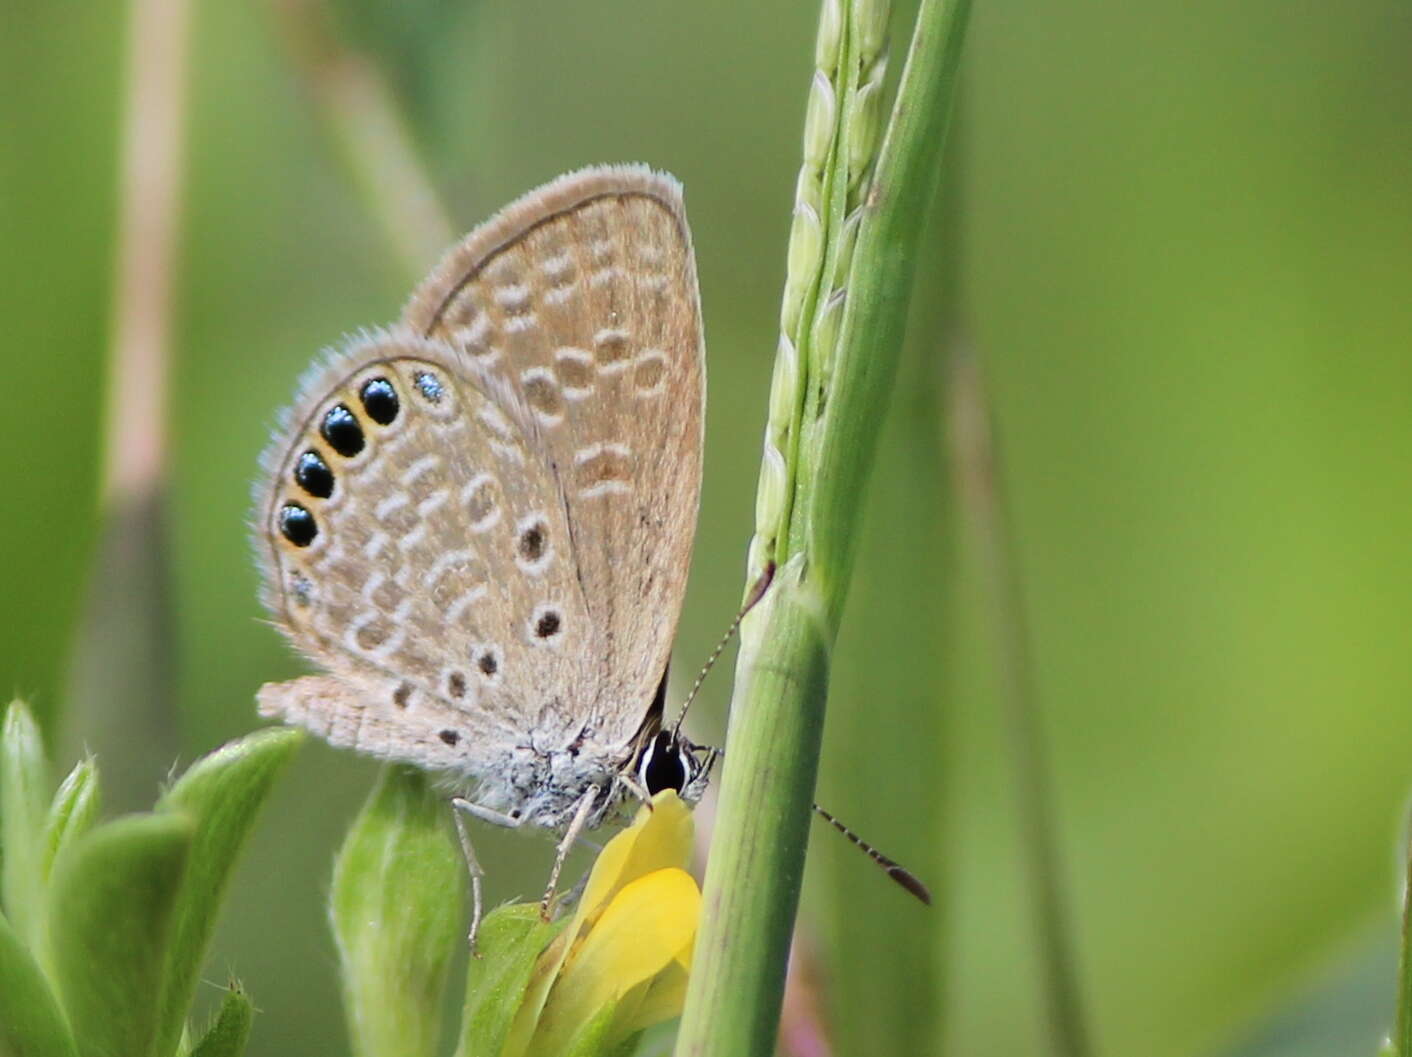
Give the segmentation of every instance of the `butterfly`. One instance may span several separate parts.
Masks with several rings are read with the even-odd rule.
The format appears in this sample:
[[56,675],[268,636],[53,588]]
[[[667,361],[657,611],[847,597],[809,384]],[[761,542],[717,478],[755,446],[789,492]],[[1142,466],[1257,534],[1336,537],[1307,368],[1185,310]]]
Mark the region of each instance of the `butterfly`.
[[503,825],[538,827],[563,834],[545,903],[576,835],[615,816],[625,803],[671,788],[690,801],[700,798],[714,757],[662,724],[670,652],[681,609],[699,504],[705,391],[704,346],[696,267],[679,183],[669,175],[632,165],[588,168],[561,177],[522,197],[461,240],[414,292],[398,323],[358,335],[311,367],[262,462],[253,522],[265,604],[286,637],[325,673],[264,685],[257,694],[260,714],[306,728],[331,744],[446,775],[458,793],[456,814],[480,912],[480,870],[461,820],[464,813]]

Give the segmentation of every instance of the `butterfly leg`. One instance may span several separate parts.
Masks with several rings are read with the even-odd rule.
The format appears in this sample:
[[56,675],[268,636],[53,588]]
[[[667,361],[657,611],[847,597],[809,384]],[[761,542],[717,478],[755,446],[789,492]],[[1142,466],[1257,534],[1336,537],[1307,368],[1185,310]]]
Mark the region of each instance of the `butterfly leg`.
[[471,881],[472,893],[472,919],[468,937],[468,944],[474,956],[476,952],[476,940],[483,915],[483,897],[482,884],[484,872],[475,854],[465,822],[464,816],[468,814],[486,821],[509,828],[518,828],[521,819],[488,809],[456,796],[451,801],[458,838]]
[[541,919],[547,922],[550,918],[550,907],[564,862],[570,850],[581,835],[593,806],[601,791],[599,786],[595,785],[589,787],[576,806],[575,812],[562,840],[557,847],[555,860],[544,896],[541,902]]
[[630,793],[637,798],[650,809],[652,808],[652,796],[643,785],[627,773],[619,772],[614,777],[615,781],[620,784]]

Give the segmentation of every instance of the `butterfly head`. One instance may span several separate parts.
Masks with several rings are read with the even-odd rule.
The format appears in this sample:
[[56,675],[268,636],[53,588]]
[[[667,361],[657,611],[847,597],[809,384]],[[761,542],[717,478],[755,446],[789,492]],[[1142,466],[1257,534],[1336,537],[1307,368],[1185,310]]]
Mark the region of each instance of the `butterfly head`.
[[685,801],[692,802],[699,800],[707,785],[711,768],[717,755],[716,750],[701,747],[689,742],[667,729],[661,729],[647,742],[639,755],[635,776],[639,784],[651,795],[669,789],[676,791]]

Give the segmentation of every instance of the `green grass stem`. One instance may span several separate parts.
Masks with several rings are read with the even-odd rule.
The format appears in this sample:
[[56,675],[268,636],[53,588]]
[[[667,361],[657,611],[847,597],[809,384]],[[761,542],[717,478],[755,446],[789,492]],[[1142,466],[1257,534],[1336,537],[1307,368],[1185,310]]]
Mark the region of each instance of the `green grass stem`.
[[[879,82],[886,8],[863,2],[842,5],[825,0],[790,252],[790,264],[750,564],[752,577],[771,558],[781,565],[767,600],[743,625],[716,834],[706,876],[703,920],[676,1052],[680,1057],[772,1052],[802,871],[823,725],[830,657],[852,565],[863,495],[899,355],[922,221],[937,185],[969,0],[923,0],[896,99],[876,163],[858,141],[876,135],[866,128]],[[825,151],[818,140],[829,95],[837,106],[831,145]],[[812,158],[828,158],[815,178]],[[830,92],[818,87],[820,76],[830,77]]]

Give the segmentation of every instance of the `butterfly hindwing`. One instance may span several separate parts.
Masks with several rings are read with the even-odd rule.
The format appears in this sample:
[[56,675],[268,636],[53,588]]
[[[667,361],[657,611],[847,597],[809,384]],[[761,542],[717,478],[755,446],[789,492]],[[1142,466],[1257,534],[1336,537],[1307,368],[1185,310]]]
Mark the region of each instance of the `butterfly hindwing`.
[[[365,336],[314,373],[268,461],[269,474],[257,529],[267,578],[267,601],[294,643],[359,692],[351,705],[346,695],[330,697],[324,719],[315,697],[262,692],[262,710],[341,733],[340,743],[382,755],[474,771],[486,733],[501,744],[529,731],[545,749],[566,745],[583,725],[572,713],[573,693],[598,694],[583,682],[581,659],[601,649],[574,567],[568,525],[555,480],[517,419],[512,393],[487,394],[496,387],[446,345],[393,332]],[[353,704],[365,711],[349,719]]]

